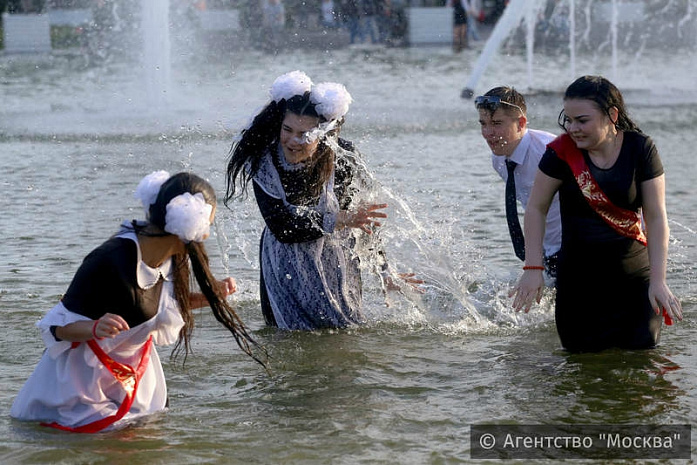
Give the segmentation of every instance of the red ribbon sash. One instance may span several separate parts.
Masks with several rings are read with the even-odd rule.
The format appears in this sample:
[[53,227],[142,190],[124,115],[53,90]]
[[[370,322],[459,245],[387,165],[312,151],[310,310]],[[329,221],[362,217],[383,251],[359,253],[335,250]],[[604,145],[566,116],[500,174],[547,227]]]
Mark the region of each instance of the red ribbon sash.
[[133,404],[140,381],[148,365],[152,346],[152,335],[144,345],[141,351],[141,359],[136,369],[128,365],[120,363],[112,359],[99,345],[94,339],[87,341],[88,346],[92,349],[99,360],[112,374],[120,383],[125,391],[125,396],[119,408],[115,414],[87,424],[77,427],[73,427],[61,425],[55,422],[51,423],[41,423],[41,425],[55,428],[66,431],[81,433],[96,433],[106,428],[124,417]]
[[602,190],[590,172],[582,153],[568,134],[563,134],[547,145],[554,150],[558,157],[568,164],[584,197],[596,213],[608,224],[619,233],[625,236],[636,240],[645,245],[647,241],[641,226],[641,213],[625,209],[614,205]]

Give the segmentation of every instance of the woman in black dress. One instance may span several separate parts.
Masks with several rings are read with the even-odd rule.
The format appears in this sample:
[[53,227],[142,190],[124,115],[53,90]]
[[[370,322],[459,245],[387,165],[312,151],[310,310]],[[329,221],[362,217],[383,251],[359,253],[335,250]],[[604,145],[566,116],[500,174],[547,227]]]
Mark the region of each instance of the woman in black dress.
[[541,161],[525,216],[526,260],[523,274],[513,292],[515,309],[528,311],[534,299],[539,302],[543,288],[542,243],[546,213],[554,194],[559,191],[562,222],[562,244],[559,257],[555,314],[557,329],[563,346],[570,351],[597,351],[612,347],[631,349],[651,348],[659,342],[662,315],[668,325],[675,319],[682,320],[681,304],[666,285],[666,267],[669,231],[665,206],[665,178],[661,161],[653,141],[641,132],[627,114],[621,92],[607,79],[597,76],[582,76],[567,88],[559,124],[566,132],[550,144]]

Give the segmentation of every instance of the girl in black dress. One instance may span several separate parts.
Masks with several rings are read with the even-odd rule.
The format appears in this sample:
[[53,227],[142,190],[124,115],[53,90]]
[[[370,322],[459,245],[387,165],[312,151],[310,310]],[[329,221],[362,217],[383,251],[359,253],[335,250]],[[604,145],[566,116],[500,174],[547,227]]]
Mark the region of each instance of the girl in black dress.
[[542,240],[547,210],[555,193],[559,192],[562,223],[562,243],[559,257],[555,314],[557,329],[563,346],[570,351],[595,351],[613,347],[632,349],[651,348],[659,342],[662,315],[668,325],[675,319],[682,320],[681,304],[666,285],[666,267],[669,231],[665,206],[665,178],[661,161],[653,141],[641,132],[627,114],[621,92],[607,79],[597,76],[582,76],[567,88],[559,124],[566,132],[550,144],[541,162],[525,215],[526,261],[523,274],[513,292],[515,309],[528,311],[534,299],[540,301],[543,285]]

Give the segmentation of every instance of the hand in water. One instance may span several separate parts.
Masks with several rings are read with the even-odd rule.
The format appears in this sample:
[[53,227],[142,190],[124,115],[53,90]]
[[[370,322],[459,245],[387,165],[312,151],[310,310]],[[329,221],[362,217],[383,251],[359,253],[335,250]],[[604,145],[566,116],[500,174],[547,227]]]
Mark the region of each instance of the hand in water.
[[649,286],[649,299],[656,314],[663,316],[665,324],[669,326],[673,324],[674,320],[682,321],[683,317],[682,309],[680,301],[675,297],[665,283],[657,283],[651,282]]
[[509,297],[514,297],[513,306],[516,312],[523,310],[528,313],[534,301],[538,303],[541,301],[544,284],[543,274],[541,270],[525,270],[514,289],[509,293]]

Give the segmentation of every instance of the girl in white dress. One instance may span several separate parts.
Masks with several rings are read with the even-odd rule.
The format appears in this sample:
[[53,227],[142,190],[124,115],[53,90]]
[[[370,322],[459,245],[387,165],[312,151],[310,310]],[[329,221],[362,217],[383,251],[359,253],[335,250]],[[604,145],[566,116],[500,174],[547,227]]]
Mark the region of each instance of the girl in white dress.
[[[46,348],[36,368],[14,401],[10,414],[16,419],[38,421],[45,425],[69,431],[91,433],[127,425],[135,418],[164,410],[167,403],[167,388],[160,360],[153,345],[175,344],[174,355],[189,352],[189,341],[194,325],[192,308],[209,305],[215,316],[233,335],[241,349],[258,361],[252,350],[257,345],[225,298],[236,290],[236,282],[230,277],[217,282],[212,276],[203,242],[208,236],[215,212],[216,196],[210,184],[192,173],[180,173],[170,177],[165,171],[158,171],[144,178],[135,192],[146,208],[148,221],[125,222],[118,233],[89,254],[83,261],[65,295],[36,325],[40,329]],[[190,265],[202,293],[190,292]]]

